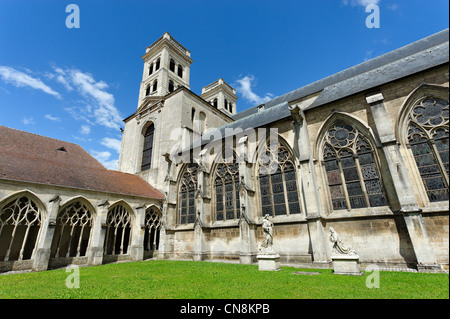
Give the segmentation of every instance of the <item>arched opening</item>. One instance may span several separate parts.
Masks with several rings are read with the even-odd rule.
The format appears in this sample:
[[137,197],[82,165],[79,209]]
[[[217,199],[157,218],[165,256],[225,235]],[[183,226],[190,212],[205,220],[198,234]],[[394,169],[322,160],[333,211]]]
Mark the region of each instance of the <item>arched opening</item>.
[[152,91],[155,92],[156,92],[158,84],[158,82],[156,78],[155,81],[154,80]]
[[131,242],[131,218],[130,214],[124,206],[119,204],[111,208],[108,212],[106,226],[106,232],[104,244],[104,255],[124,255],[128,253],[128,247]]
[[216,214],[215,216],[217,221],[239,219],[240,217],[239,175],[239,165],[236,161],[235,155],[231,160],[226,161],[224,151],[222,151],[222,162],[217,165],[214,176],[215,194]]
[[188,164],[181,178],[179,195],[178,202],[179,207],[178,208],[179,215],[178,219],[178,223],[180,224],[195,223],[196,204],[195,197],[197,189],[197,181],[198,169],[199,169],[197,164]]
[[216,97],[213,101],[213,106],[216,108],[218,108],[218,100]]
[[410,110],[408,115],[407,138],[407,146],[411,151],[424,186],[427,195],[430,202],[448,201],[449,197],[449,100],[427,95],[416,101]]
[[151,207],[146,210],[145,215],[145,222],[144,245],[144,258],[150,258],[154,256],[159,249],[160,234],[161,222],[161,213],[156,209]]
[[71,257],[80,257],[85,256],[88,248],[90,236],[93,220],[92,213],[86,205],[79,201],[76,201],[62,209],[58,215],[56,222],[56,226],[51,247],[51,253],[50,258]]
[[169,93],[174,91],[174,82],[171,80],[169,80],[168,89]]
[[147,170],[151,168],[152,154],[153,147],[154,129],[154,125],[153,123],[149,125],[144,134],[143,153],[142,157],[141,170]]
[[324,136],[324,141],[322,149],[322,163],[325,169],[332,206],[332,210],[352,209],[383,206],[388,205],[384,188],[376,159],[376,154],[374,149],[369,141],[358,128],[339,120],[332,124]]
[[262,216],[268,215],[271,216],[301,214],[295,167],[293,157],[287,147],[279,143],[267,143],[265,152],[261,152],[258,162],[259,164],[259,181],[262,212]]
[[0,209],[0,261],[18,261],[31,259],[36,243],[41,225],[41,212],[36,203],[27,196],[21,196],[12,200]]
[[158,58],[155,64],[155,71],[159,70],[160,66],[160,58]]
[[169,67],[170,71],[175,72],[175,61],[172,59],[170,59]]
[[153,63],[151,63],[149,67],[149,74],[150,76],[153,72]]
[[178,65],[178,75],[181,79],[183,76],[183,67],[180,65]]

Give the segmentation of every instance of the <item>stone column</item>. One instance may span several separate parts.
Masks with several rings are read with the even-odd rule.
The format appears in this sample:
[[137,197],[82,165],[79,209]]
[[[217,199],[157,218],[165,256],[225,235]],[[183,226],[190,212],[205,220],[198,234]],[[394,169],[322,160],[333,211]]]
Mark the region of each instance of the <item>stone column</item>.
[[205,232],[208,230],[203,226],[206,224],[205,219],[205,213],[203,197],[204,195],[204,191],[207,187],[205,177],[206,172],[206,168],[204,165],[203,158],[204,152],[201,152],[200,157],[201,158],[199,167],[198,176],[198,184],[195,197],[196,203],[196,217],[194,225],[194,248],[193,259],[196,261],[201,261],[207,258],[208,250],[208,246],[205,237]]
[[50,200],[47,218],[42,221],[41,230],[41,235],[35,249],[34,254],[33,270],[38,271],[43,271],[47,270],[51,252],[51,246],[56,225],[56,219],[59,211],[61,199],[59,195],[56,195]]
[[409,177],[395,137],[394,131],[392,127],[383,102],[384,98],[380,92],[376,92],[366,96],[366,101],[370,106],[378,136],[381,142],[386,161],[392,180],[395,191],[393,195],[398,202],[399,208],[399,213],[403,215],[416,257],[419,270],[440,270],[438,263],[431,246],[430,242],[422,217],[421,211],[416,200],[413,188]]
[[254,199],[249,195],[254,195],[255,192],[253,180],[251,172],[251,163],[248,162],[248,139],[246,135],[238,140],[237,150],[239,162],[239,172],[240,188],[239,193],[241,206],[240,211],[239,230],[240,228],[240,262],[244,264],[251,264],[256,261],[256,257],[258,250],[256,236],[257,225],[255,221],[256,215],[255,205],[252,203]]
[[172,174],[169,174],[168,191],[165,195],[165,198],[163,206],[163,222],[160,233],[161,235],[160,240],[159,257],[165,259],[169,259],[174,257],[175,244],[175,232],[177,213],[176,209],[177,201],[177,193],[176,172],[175,167]]
[[295,138],[296,142],[294,146],[294,151],[296,156],[299,160],[299,169],[302,185],[301,190],[304,199],[307,199],[306,209],[305,213],[312,245],[313,257],[313,262],[320,262],[324,263],[328,261],[328,253],[326,236],[320,219],[321,215],[320,196],[318,192],[318,185],[315,173],[315,169],[310,147],[306,121],[304,114],[298,105],[289,106],[294,121],[293,122],[295,133]]
[[104,243],[106,231],[106,223],[109,206],[109,202],[106,200],[102,200],[98,206],[91,232],[90,244],[87,252],[88,260],[89,265],[101,265],[103,261],[104,249]]
[[132,260],[137,261],[143,260],[144,254],[144,247],[145,225],[145,208],[146,210],[145,204],[141,204],[136,207],[134,212],[135,214],[134,222],[132,226],[131,233],[131,245],[130,254]]

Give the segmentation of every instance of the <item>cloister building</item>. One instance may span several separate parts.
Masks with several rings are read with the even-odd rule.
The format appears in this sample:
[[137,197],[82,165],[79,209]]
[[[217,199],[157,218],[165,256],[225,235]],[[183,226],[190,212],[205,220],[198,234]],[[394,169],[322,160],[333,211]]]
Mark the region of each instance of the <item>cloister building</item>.
[[107,170],[78,145],[48,138],[0,126],[0,271],[23,269],[43,270],[71,264],[98,264],[120,260],[140,260],[151,258],[208,260],[231,260],[243,263],[254,263],[263,238],[262,219],[266,214],[274,224],[274,249],[285,263],[330,268],[331,245],[328,230],[331,226],[359,254],[361,263],[415,268],[421,271],[438,271],[449,263],[449,54],[448,29],[238,113],[236,90],[222,79],[203,87],[200,96],[191,91],[189,86],[191,53],[167,32],[147,48],[143,57],[143,74],[136,111],[125,119],[118,171]]

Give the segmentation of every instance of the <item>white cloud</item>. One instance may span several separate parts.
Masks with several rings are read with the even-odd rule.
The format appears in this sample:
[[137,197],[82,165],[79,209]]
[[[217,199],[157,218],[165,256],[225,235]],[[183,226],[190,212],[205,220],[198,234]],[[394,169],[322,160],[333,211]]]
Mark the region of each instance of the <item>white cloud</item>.
[[34,119],[32,118],[34,117],[30,117],[28,118],[26,117],[22,119],[22,123],[25,125],[34,125],[35,123]]
[[101,144],[109,148],[114,150],[118,153],[120,153],[121,144],[121,140],[106,137],[102,139]]
[[95,158],[103,165],[108,169],[115,170],[117,170],[118,166],[118,159],[110,159],[111,155],[112,154],[108,151],[99,151],[91,150],[91,155]]
[[242,94],[243,98],[248,101],[255,104],[261,104],[268,101],[272,99],[273,95],[269,93],[267,93],[262,97],[253,92],[252,88],[255,84],[256,80],[254,76],[255,75],[248,75],[238,80],[237,79],[236,84],[237,85],[236,89],[238,93]]
[[394,11],[398,9],[399,5],[397,3],[394,3],[387,5],[387,8],[390,10]]
[[35,78],[23,72],[17,70],[13,68],[6,66],[0,66],[0,76],[4,82],[11,84],[17,87],[30,87],[34,89],[40,90],[57,98],[60,99],[61,97],[59,93],[55,91],[44,83],[38,78]]
[[50,114],[46,114],[45,117],[46,119],[57,122],[59,122],[62,120],[58,117],[55,117]]
[[82,125],[80,129],[80,134],[87,135],[89,135],[91,131],[91,130],[90,126],[86,125]]
[[75,119],[83,119],[91,125],[94,123],[105,126],[109,128],[118,129],[123,121],[119,111],[115,106],[115,100],[113,94],[106,91],[108,85],[103,81],[96,81],[92,75],[88,73],[85,73],[75,68],[63,70],[63,69],[53,66],[56,73],[55,76],[56,80],[64,85],[69,90],[76,88],[79,93],[85,98],[80,104],[84,104],[84,106],[69,107],[65,108]]
[[371,4],[375,4],[378,5],[381,0],[343,0],[341,1],[343,5],[347,5],[356,6],[358,5],[366,7],[367,6]]

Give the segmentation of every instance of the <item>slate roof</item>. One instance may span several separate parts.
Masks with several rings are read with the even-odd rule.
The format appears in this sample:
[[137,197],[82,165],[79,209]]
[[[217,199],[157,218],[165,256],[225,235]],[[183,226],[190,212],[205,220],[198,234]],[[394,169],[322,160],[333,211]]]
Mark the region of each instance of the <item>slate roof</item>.
[[[294,101],[315,93],[321,92],[319,96],[312,105],[307,108],[308,110],[362,91],[377,87],[378,86],[427,69],[449,62],[449,29],[447,29],[403,47],[370,60],[310,84],[273,99],[264,104],[264,109],[267,110],[282,103]],[[258,113],[258,106],[256,106],[234,115],[233,119],[238,120]],[[279,117],[273,120],[282,119]]]
[[163,195],[137,175],[120,172],[107,169],[102,165],[79,145],[6,127],[0,125],[0,179],[28,182],[96,191],[156,199],[164,199]]
[[[308,107],[304,111],[338,100],[356,93],[362,92],[430,68],[449,62],[449,28],[428,37],[345,70],[275,98],[263,104],[245,110],[232,116],[233,122],[224,125],[216,129],[215,133],[219,130],[221,138],[235,135],[231,129],[238,129],[257,128],[291,116],[288,103],[319,92],[317,99]],[[211,135],[211,140],[205,139],[210,136],[206,134],[202,137],[201,146],[213,140]],[[199,141],[195,141],[192,145],[199,145]]]

